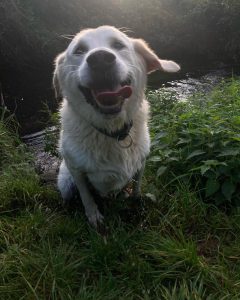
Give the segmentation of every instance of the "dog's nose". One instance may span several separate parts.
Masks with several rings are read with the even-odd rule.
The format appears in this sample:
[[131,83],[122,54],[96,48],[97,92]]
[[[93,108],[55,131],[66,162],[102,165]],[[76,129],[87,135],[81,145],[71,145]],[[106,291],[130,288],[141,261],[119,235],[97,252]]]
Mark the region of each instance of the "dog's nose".
[[105,50],[99,50],[91,54],[87,57],[87,62],[90,68],[95,69],[107,69],[111,67],[115,64],[116,58],[116,56],[112,53]]

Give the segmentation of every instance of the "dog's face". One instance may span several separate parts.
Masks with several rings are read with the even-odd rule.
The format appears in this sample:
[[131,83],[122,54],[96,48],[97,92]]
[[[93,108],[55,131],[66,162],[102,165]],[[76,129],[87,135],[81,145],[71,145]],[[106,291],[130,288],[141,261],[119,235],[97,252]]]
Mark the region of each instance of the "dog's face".
[[68,47],[66,51],[58,56],[56,60],[56,68],[54,74],[54,85],[71,104],[78,113],[83,116],[90,119],[113,118],[119,117],[128,118],[137,110],[142,100],[147,74],[158,69],[169,72],[177,72],[180,68],[177,64],[171,61],[160,60],[146,44],[144,41],[130,38],[125,34],[113,27],[107,26],[102,26],[95,29],[90,29],[84,30],[77,34]]

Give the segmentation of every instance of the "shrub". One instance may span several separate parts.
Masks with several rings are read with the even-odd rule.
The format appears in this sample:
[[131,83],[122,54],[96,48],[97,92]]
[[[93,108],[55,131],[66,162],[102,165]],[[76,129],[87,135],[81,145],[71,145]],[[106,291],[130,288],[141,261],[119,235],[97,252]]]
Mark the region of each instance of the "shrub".
[[149,159],[149,166],[156,172],[157,178],[157,184],[163,188],[175,186],[176,181],[185,181],[189,182],[193,189],[197,189],[205,200],[212,201],[217,205],[225,205],[229,204],[240,205],[239,187],[240,177],[240,136],[239,132],[240,126],[240,83],[239,79],[233,79],[228,82],[222,83],[209,94],[199,94],[194,96],[186,101],[180,102],[176,102],[176,98],[173,94],[164,92],[149,92],[149,97],[152,107],[152,118],[151,123],[152,129],[152,148],[151,155]]

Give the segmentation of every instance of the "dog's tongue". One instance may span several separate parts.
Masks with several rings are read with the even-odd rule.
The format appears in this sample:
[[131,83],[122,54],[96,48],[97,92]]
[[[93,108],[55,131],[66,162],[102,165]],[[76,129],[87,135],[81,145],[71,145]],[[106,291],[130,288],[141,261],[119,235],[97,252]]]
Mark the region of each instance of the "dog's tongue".
[[95,95],[97,100],[101,105],[108,106],[114,105],[118,103],[120,99],[125,99],[130,97],[132,93],[132,89],[131,86],[127,86],[127,85],[122,87],[117,91],[108,91],[96,93],[96,95]]

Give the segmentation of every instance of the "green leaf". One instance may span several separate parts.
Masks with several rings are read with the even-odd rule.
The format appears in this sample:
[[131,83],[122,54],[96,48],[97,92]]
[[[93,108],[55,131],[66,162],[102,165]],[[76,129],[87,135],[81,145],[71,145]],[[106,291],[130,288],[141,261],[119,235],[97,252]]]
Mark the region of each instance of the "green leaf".
[[202,176],[210,169],[212,168],[208,165],[202,165],[200,169],[201,170],[201,174]]
[[185,138],[179,138],[179,142],[178,140],[177,145],[186,144],[190,143],[191,139]]
[[236,187],[229,178],[228,180],[226,180],[222,186],[222,192],[225,197],[227,200],[231,200],[232,195],[234,192],[236,188]]
[[159,156],[153,156],[149,158],[149,161],[153,162],[157,162],[162,161],[161,157]]
[[175,162],[173,161],[178,162],[179,160],[179,158],[177,157],[170,157],[165,161],[170,162]]
[[167,134],[166,132],[161,132],[157,134],[154,138],[154,140],[158,140],[168,135]]
[[240,150],[238,149],[227,149],[223,151],[218,155],[218,157],[227,156],[235,156],[239,154],[240,152]]
[[157,140],[153,140],[155,141],[151,141],[151,147],[153,147],[159,144],[159,141]]
[[206,185],[206,190],[205,194],[207,198],[208,197],[212,195],[218,191],[220,187],[220,186],[219,182],[215,179],[208,179]]
[[196,150],[194,151],[189,155],[187,155],[189,156],[185,159],[188,160],[192,158],[200,155],[206,153],[205,151],[200,150]]
[[151,147],[153,147],[157,150],[162,150],[168,147],[169,145],[160,141],[153,141],[155,142],[151,143]]
[[226,166],[228,165],[224,162],[220,162],[217,160],[205,160],[207,161],[203,161],[205,165],[211,166],[215,166],[215,167],[219,165]]
[[162,166],[158,168],[157,173],[157,177],[158,177],[164,174],[167,169],[167,167],[166,166]]

